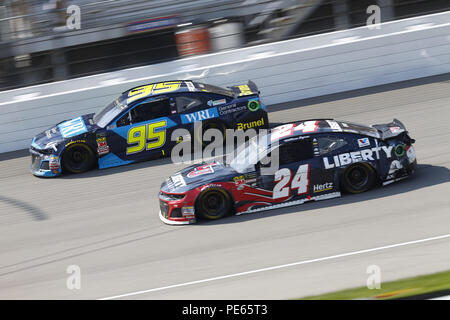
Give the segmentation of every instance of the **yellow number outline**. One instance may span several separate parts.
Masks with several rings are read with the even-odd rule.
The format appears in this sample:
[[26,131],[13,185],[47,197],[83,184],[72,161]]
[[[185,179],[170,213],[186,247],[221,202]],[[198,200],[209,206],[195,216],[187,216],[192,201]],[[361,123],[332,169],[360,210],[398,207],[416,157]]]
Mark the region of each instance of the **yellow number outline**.
[[[138,153],[144,150],[146,146],[146,125],[142,125],[142,126],[133,127],[128,131],[128,135],[127,142],[130,146],[130,144],[138,143],[137,145],[129,147],[127,147],[126,154],[128,155]],[[138,137],[135,133],[139,133]]]
[[158,83],[154,86],[152,94],[160,94],[175,91],[179,89],[181,85],[181,82],[177,81],[174,81],[170,82]]
[[156,140],[158,141],[148,142],[145,150],[149,150],[161,147],[165,144],[166,140],[166,130],[156,131],[155,133],[155,129],[164,128],[167,124],[167,120],[163,120],[161,121],[148,124],[147,136],[148,140],[158,139]]
[[253,93],[249,87],[247,86],[249,85],[239,85],[238,87],[240,91],[239,97],[240,96],[252,95]]
[[150,95],[162,94],[178,90],[181,85],[181,81],[168,81],[170,82],[165,82],[143,86],[136,88],[131,90],[128,94],[127,104]]
[[[161,121],[155,122],[144,125],[134,127],[129,129],[127,136],[127,141],[128,145],[137,143],[137,145],[127,147],[126,154],[129,155],[141,152],[145,150],[149,150],[161,147],[165,144],[166,140],[166,130],[160,130],[161,128],[165,128],[167,124],[167,120],[163,120]],[[150,141],[155,139],[157,141]],[[135,134],[140,133],[137,135]]]

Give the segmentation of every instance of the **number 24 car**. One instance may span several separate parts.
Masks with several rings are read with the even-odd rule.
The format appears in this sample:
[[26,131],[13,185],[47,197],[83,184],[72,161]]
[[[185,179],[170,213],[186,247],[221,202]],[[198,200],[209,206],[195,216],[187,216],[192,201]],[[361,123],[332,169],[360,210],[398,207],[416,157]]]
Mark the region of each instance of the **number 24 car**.
[[[377,181],[385,185],[406,178],[412,174],[416,165],[415,151],[412,145],[415,141],[411,139],[404,125],[396,119],[387,124],[368,126],[345,121],[323,119],[295,122],[279,126],[270,130],[264,138],[256,136],[237,149],[236,156],[232,161],[214,161],[191,166],[176,173],[163,182],[159,194],[160,207],[159,216],[162,221],[168,224],[187,224],[194,223],[199,219],[215,220],[232,214],[241,214],[299,204],[310,201],[339,197],[342,191],[353,193],[359,193],[369,190]],[[278,150],[278,164],[271,172],[262,174],[264,169],[268,169],[268,158]]]

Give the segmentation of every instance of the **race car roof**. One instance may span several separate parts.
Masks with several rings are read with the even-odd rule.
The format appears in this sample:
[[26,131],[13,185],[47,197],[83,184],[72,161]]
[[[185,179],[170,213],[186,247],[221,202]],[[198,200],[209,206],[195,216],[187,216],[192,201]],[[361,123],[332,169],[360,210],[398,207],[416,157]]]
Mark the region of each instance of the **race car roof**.
[[132,88],[122,93],[122,101],[126,102],[126,104],[145,98],[157,96],[170,93],[191,92],[204,92],[222,95],[230,97],[234,97],[234,91],[212,85],[197,82],[189,80],[171,80],[173,81],[168,81],[146,84]]
[[275,127],[270,130],[271,141],[280,140],[286,141],[290,138],[320,133],[335,132],[342,132],[355,133],[373,137],[380,138],[380,135],[377,129],[364,125],[352,122],[335,120],[333,119],[314,119],[310,120],[295,121]]

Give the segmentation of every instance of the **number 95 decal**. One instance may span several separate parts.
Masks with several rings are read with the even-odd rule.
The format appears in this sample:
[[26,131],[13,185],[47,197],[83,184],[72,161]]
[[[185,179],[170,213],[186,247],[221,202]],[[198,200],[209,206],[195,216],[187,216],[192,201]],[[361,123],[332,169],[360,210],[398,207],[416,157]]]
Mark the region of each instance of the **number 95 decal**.
[[289,197],[291,193],[291,189],[298,189],[298,195],[307,194],[309,185],[309,164],[300,165],[295,175],[292,180],[290,187],[288,185],[291,180],[291,170],[287,168],[283,168],[277,171],[274,178],[275,182],[279,182],[275,186],[273,190],[273,199]]
[[127,155],[133,154],[141,152],[145,150],[149,150],[161,147],[165,144],[166,140],[166,130],[160,130],[166,127],[167,123],[166,120],[156,122],[131,128],[128,132],[127,143],[132,146],[127,147]]

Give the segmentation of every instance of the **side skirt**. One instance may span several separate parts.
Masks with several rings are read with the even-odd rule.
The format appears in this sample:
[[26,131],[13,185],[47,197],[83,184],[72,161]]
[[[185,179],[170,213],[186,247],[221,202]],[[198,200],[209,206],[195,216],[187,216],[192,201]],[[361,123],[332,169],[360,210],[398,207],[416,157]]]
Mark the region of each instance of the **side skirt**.
[[334,198],[340,197],[341,196],[341,192],[335,192],[327,194],[316,196],[309,199],[302,199],[283,203],[266,206],[260,208],[254,209],[250,209],[246,211],[237,213],[234,215],[239,215],[256,212],[268,210],[285,207],[301,204],[302,204],[309,201],[316,201]]

